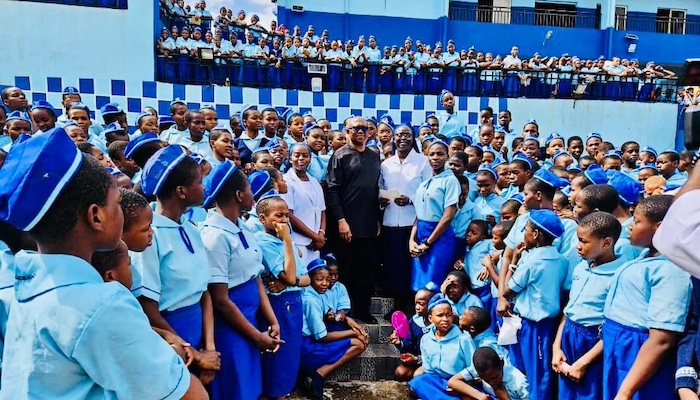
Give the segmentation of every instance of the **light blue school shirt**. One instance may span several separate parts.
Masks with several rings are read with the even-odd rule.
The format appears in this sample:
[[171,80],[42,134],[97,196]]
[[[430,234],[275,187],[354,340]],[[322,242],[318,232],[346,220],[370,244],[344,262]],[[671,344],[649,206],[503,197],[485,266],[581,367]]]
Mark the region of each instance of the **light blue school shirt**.
[[[264,231],[255,232],[255,236],[262,251],[263,257],[263,263],[265,270],[269,272],[277,278],[284,270],[284,242],[279,238],[267,233]],[[308,273],[305,263],[303,262],[296,246],[292,243],[293,250],[296,267],[296,276],[300,278]],[[279,293],[267,293],[273,296],[288,292],[301,290],[301,288],[293,286],[288,286]]]
[[505,203],[506,199],[494,193],[493,193],[485,197],[480,195],[474,200],[474,219],[486,220],[486,215],[492,215],[495,217],[496,223],[500,222],[501,216],[501,206]]
[[511,196],[521,192],[518,186],[511,184],[506,189],[502,191],[500,196],[504,198],[506,200],[508,200]]
[[253,209],[248,213],[248,217],[245,222],[248,229],[255,234],[255,233],[260,232],[264,232],[264,228],[257,215],[255,211],[255,206],[253,206]]
[[236,224],[214,210],[209,210],[206,217],[199,230],[207,253],[211,275],[211,283],[226,283],[229,289],[240,285],[260,276],[264,269],[262,262],[262,252],[253,233],[248,230],[243,220],[239,218]]
[[14,264],[14,256],[10,249],[4,242],[0,241],[0,368],[2,365],[2,353],[4,345],[4,341],[7,333],[6,329],[11,305],[15,299],[14,290],[15,277]]
[[[211,272],[209,267],[206,249],[196,226],[183,218],[180,224],[162,215],[154,213],[152,225],[153,233],[153,244],[142,252],[132,254],[132,265],[142,278],[141,286],[132,286],[132,292],[137,297],[142,296],[159,303],[159,311],[172,311],[195,304],[199,302],[211,279]],[[188,249],[187,242],[191,244],[194,254]]]
[[206,157],[206,161],[212,166],[212,170],[219,166],[222,162],[217,159],[212,155],[213,156]]
[[307,169],[307,173],[315,178],[320,182],[326,181],[327,172],[330,156],[326,155],[320,155],[312,152],[310,162]]
[[[473,215],[474,209],[473,211],[474,205],[468,198],[464,205],[463,205],[457,209],[451,223],[455,236],[462,239],[466,238],[466,234],[469,225],[474,218]],[[466,243],[463,244],[466,246]]]
[[321,297],[323,303],[323,307],[326,311],[330,309],[334,312],[351,309],[351,304],[347,288],[340,282],[336,282]]
[[[555,239],[553,245],[559,252],[563,256],[568,259],[573,259],[575,254],[577,258],[577,249],[578,239],[576,235],[577,226],[576,222],[570,219],[565,218],[560,220],[564,226],[564,232],[561,237]],[[513,249],[524,240],[524,232],[530,213],[528,212],[517,217],[511,230],[508,235],[504,240],[505,245]]]
[[417,219],[422,221],[433,222],[437,222],[441,219],[445,209],[458,203],[461,190],[459,182],[451,170],[447,169],[442,172],[421,183],[418,188],[414,200],[414,205],[416,212]]
[[438,341],[435,334],[436,328],[433,324],[428,332],[422,336],[420,344],[422,365],[426,373],[435,373],[446,379],[450,378],[456,374],[472,366],[473,355],[477,349],[471,336],[467,334],[461,334],[460,329],[456,325],[452,325],[451,329],[442,339]]
[[686,183],[688,179],[687,174],[676,170],[673,175],[666,180],[666,190],[672,190],[678,188],[682,186]]
[[482,266],[482,259],[495,249],[493,249],[491,240],[483,239],[478,242],[470,249],[468,249],[464,259],[465,271],[469,277],[472,288],[477,289],[490,284],[491,280],[490,277],[484,281],[478,279],[478,275],[485,267]]
[[559,254],[554,246],[546,246],[533,249],[522,255],[515,271],[508,282],[508,288],[518,293],[515,299],[514,311],[522,317],[536,322],[557,316],[560,312],[561,289],[565,281],[568,269],[568,262]]
[[382,53],[380,49],[378,49],[380,48],[375,46],[374,48],[368,47],[365,53],[367,57],[367,61],[371,63],[375,63],[379,62],[382,57]]
[[469,183],[469,187],[468,198],[470,201],[474,201],[479,195],[479,194],[476,182],[476,176],[478,172],[472,172],[466,171],[465,170],[464,175],[468,179]]
[[303,336],[311,337],[316,340],[319,340],[327,336],[328,332],[324,321],[324,317],[326,310],[323,309],[322,295],[318,293],[310,286],[301,289],[301,294],[303,313],[303,323],[302,332]]
[[[499,296],[499,291],[498,287],[492,279],[491,284],[491,294],[494,299],[497,299]],[[497,275],[499,274],[502,267],[503,259],[503,253],[501,252],[499,259],[494,268]]]
[[690,301],[691,291],[691,283],[689,274],[675,265],[664,256],[649,257],[649,249],[645,249],[639,258],[628,262],[619,267],[611,281],[604,309],[604,316],[623,325],[640,329],[658,329],[676,332],[683,332]]
[[187,128],[181,131],[177,129],[176,123],[166,130],[160,133],[159,138],[162,142],[163,141],[167,142],[171,144],[179,144],[182,139],[190,136],[189,131]]
[[213,152],[209,143],[209,142],[205,136],[198,142],[192,141],[189,137],[185,137],[180,140],[179,144],[190,150],[192,153],[196,153],[200,155],[205,158],[213,157]]
[[462,315],[464,311],[470,307],[476,307],[483,308],[483,304],[477,295],[472,294],[467,290],[460,298],[457,302],[453,302],[450,298],[443,294],[443,298],[447,300],[451,306],[454,313],[458,317]]
[[288,58],[297,54],[297,47],[296,47],[293,45],[289,47],[283,47],[282,50],[285,57],[286,58]]
[[[473,337],[476,348],[488,347],[495,351],[501,360],[503,360],[505,365],[510,366],[509,353],[507,349],[497,343],[497,338],[490,327],[483,332]],[[461,375],[468,381],[479,379],[479,375],[474,367],[474,365],[466,370],[461,372]],[[470,333],[463,333],[468,335]]]
[[441,111],[436,114],[436,116],[439,122],[439,129],[438,134],[445,135],[449,140],[455,136],[466,137],[466,124],[464,120],[458,115],[456,111],[452,114],[450,114],[446,111]]
[[644,248],[639,247],[631,245],[630,240],[623,238],[619,238],[616,243],[614,249],[615,254],[620,258],[622,258],[626,261],[632,260],[638,258],[644,249]]
[[89,133],[88,136],[88,143],[92,144],[94,146],[99,148],[106,155],[108,151],[108,147],[105,138],[101,136],[101,133]]
[[9,399],[147,399],[181,399],[189,387],[190,375],[184,363],[168,344],[154,332],[138,301],[118,282],[104,283],[98,272],[84,260],[70,255],[55,255],[20,252],[15,258],[16,273],[15,296],[18,302],[14,303],[9,319],[4,352],[2,382],[2,397]]
[[[508,395],[511,400],[530,400],[529,391],[529,385],[526,376],[518,369],[506,363],[503,368],[502,383],[505,388]],[[483,388],[485,393],[495,397],[494,389],[487,382],[482,381]]]
[[635,168],[630,170],[626,169],[625,165],[622,165],[620,171],[623,174],[635,180],[636,181],[638,181],[638,177],[640,169],[639,168]]
[[629,239],[629,227],[632,223],[635,217],[631,216],[623,222],[621,224],[622,228],[620,236],[620,238]]
[[578,324],[588,327],[600,326],[603,322],[603,311],[610,283],[617,269],[628,260],[618,258],[614,261],[590,268],[590,261],[585,260],[578,264],[574,270],[569,301],[564,309],[564,313],[569,320]]

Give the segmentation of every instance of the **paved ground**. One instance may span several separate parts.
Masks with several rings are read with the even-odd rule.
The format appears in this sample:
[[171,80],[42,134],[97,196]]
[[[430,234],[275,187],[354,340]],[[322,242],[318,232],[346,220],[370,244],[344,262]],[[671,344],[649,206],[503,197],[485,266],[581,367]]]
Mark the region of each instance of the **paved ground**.
[[[412,398],[409,388],[404,384],[392,381],[368,382],[353,381],[342,383],[326,383],[326,394],[331,395],[334,400],[406,400]],[[292,394],[290,400],[305,400],[309,398]]]

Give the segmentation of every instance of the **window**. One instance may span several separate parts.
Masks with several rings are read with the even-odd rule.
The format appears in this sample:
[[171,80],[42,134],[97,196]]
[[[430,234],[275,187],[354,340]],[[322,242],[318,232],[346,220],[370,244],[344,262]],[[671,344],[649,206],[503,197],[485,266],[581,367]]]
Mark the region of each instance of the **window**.
[[30,1],[40,3],[49,3],[58,4],[79,6],[96,7],[104,8],[123,9],[128,9],[128,0],[23,0],[26,1]]
[[551,3],[535,2],[535,25],[546,26],[569,27],[576,27],[577,10],[575,4],[563,3]]
[[477,22],[491,22],[493,17],[493,0],[478,0],[477,17]]
[[616,6],[615,11],[615,29],[618,30],[626,30],[627,28],[627,6]]
[[659,8],[657,13],[656,24],[656,33],[685,34],[686,14],[686,10],[674,9],[669,9]]

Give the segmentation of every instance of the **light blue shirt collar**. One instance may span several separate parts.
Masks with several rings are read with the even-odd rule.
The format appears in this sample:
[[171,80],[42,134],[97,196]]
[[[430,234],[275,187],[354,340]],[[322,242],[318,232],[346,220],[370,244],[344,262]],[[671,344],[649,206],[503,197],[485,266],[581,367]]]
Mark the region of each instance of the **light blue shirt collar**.
[[86,261],[72,255],[58,254],[41,254],[33,252],[21,251],[15,258],[16,271],[15,294],[18,301],[24,302],[51,290],[61,287],[86,283],[100,283],[104,281],[95,269]]

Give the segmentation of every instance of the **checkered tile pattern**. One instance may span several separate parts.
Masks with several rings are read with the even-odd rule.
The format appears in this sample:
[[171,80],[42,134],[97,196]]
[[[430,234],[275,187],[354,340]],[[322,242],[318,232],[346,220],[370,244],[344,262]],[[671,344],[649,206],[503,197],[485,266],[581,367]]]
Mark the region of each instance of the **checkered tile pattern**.
[[[83,102],[92,110],[95,118],[101,122],[99,108],[108,102],[116,102],[129,113],[129,121],[133,121],[145,106],[154,107],[161,114],[169,114],[169,103],[176,98],[186,101],[189,108],[195,109],[208,104],[215,106],[220,119],[226,119],[241,109],[243,104],[271,105],[275,107],[289,107],[303,113],[310,111],[318,118],[327,118],[332,124],[340,123],[350,116],[378,117],[388,112],[395,121],[420,123],[429,115],[441,109],[437,95],[395,95],[348,93],[320,93],[291,90],[209,86],[197,86],[152,82],[136,82],[120,80],[96,80],[84,77],[76,81],[53,77],[40,78],[17,76],[13,84],[24,90],[31,102],[44,100],[59,108],[62,100],[61,91],[66,86],[76,86],[81,93]],[[487,105],[496,110],[508,109],[508,99],[492,98],[460,97],[457,101],[458,109],[470,125],[478,125],[478,111]]]

